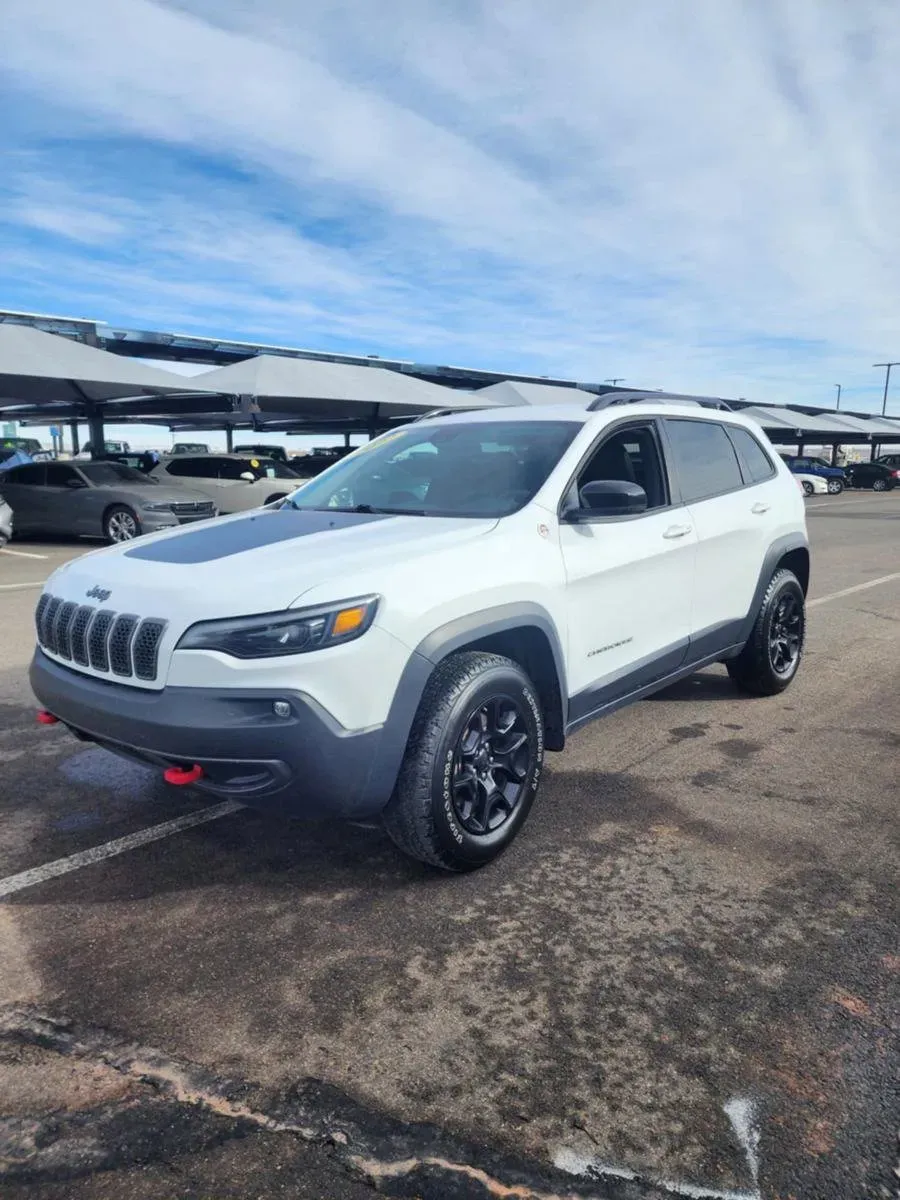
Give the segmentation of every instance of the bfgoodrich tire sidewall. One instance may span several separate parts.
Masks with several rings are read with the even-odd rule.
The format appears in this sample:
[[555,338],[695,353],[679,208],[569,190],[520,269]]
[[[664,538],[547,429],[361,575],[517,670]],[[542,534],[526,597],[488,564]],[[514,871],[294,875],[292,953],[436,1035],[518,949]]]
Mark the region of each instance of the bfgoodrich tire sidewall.
[[[457,859],[474,866],[492,860],[511,843],[527,818],[539,786],[544,767],[544,729],[538,699],[532,687],[517,674],[498,666],[475,681],[457,698],[437,747],[431,775],[431,793],[432,815],[437,836],[443,848]],[[462,827],[453,809],[451,786],[454,756],[463,723],[477,707],[493,696],[507,696],[519,703],[524,714],[533,755],[525,783],[525,791],[514,814],[495,832],[475,837]]]

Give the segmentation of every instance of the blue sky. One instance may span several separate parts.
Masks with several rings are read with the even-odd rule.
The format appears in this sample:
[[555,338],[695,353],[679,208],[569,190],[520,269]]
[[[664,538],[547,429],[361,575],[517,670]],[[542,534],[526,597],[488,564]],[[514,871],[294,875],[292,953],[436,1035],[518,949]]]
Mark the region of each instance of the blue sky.
[[841,381],[848,407],[880,408],[880,374],[870,364],[900,354],[900,14],[892,0],[695,0],[688,6],[657,0],[390,0],[255,0],[115,1],[5,0],[0,193],[0,306],[86,316],[121,324],[598,380],[619,375],[636,385],[712,392],[770,402],[830,403]]

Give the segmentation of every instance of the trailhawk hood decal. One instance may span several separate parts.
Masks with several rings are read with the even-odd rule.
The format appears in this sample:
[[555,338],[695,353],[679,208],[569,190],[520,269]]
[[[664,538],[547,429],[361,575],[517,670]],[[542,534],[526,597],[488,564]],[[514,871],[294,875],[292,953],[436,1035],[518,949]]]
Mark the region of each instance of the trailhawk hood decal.
[[338,511],[301,510],[285,507],[280,509],[256,512],[233,521],[207,524],[193,530],[135,547],[126,551],[126,557],[158,563],[192,565],[204,563],[310,535],[326,533],[396,518],[388,514],[373,514]]

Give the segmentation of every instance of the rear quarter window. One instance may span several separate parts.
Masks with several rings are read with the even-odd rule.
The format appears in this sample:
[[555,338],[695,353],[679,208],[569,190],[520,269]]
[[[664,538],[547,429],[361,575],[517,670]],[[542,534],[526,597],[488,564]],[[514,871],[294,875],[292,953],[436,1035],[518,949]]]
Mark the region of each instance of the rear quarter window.
[[775,468],[769,456],[754,435],[747,430],[736,426],[727,426],[728,434],[736,448],[747,483],[760,483],[775,476]]

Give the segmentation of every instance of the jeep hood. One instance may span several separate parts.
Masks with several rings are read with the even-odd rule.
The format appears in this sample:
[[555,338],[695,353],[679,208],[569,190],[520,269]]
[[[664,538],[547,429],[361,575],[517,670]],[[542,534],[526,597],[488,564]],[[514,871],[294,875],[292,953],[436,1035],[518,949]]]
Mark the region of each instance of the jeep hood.
[[186,624],[199,620],[283,610],[300,600],[304,593],[335,578],[358,574],[364,590],[367,569],[383,568],[386,562],[428,556],[492,530],[496,519],[426,517],[305,510],[282,507],[235,515],[156,535],[87,555],[60,568],[47,583],[48,592],[84,604],[86,593],[94,586],[110,592],[109,608]]

